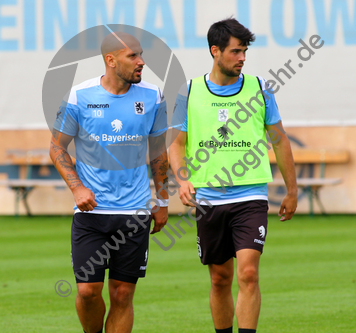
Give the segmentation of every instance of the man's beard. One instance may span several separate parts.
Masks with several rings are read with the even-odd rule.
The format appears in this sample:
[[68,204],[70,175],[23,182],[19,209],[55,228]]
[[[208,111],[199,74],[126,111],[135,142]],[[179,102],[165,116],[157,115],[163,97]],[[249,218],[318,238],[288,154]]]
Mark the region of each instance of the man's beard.
[[129,75],[119,76],[127,82],[127,83],[132,84],[138,83],[141,82],[142,78],[143,77],[139,76],[135,78],[134,73],[130,76]]
[[136,78],[135,79],[133,75],[132,74],[131,80],[126,81],[131,84],[137,83],[141,82],[142,78],[141,76],[140,76]]
[[221,73],[229,77],[236,77],[240,75],[241,71],[240,69],[238,73],[232,69],[230,69],[223,65],[221,61],[219,59],[218,64],[218,65],[220,69]]
[[117,73],[117,75],[127,83],[129,84],[133,84],[141,82],[142,78],[141,75],[137,77],[135,77],[136,69],[130,76],[130,73],[126,72],[124,72],[120,71],[120,67]]

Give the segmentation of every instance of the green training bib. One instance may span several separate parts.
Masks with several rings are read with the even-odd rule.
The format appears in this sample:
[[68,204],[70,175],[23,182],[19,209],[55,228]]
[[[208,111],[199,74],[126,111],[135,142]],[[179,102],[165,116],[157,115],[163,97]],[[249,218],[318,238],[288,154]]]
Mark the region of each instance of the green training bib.
[[191,80],[188,101],[188,125],[186,151],[189,179],[195,187],[215,187],[241,185],[267,183],[272,181],[271,169],[269,164],[265,125],[265,103],[258,78],[244,74],[242,87],[236,94],[228,96],[216,95],[209,90],[204,76]]

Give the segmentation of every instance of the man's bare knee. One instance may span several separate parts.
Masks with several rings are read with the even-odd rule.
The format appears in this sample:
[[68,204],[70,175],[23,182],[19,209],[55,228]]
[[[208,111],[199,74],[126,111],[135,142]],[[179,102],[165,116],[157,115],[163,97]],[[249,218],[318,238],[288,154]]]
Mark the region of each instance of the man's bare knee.
[[247,266],[237,272],[237,276],[240,287],[242,285],[249,286],[253,286],[258,285],[259,280],[258,269],[252,265],[251,266]]
[[111,305],[121,307],[125,307],[131,304],[132,302],[135,288],[135,284],[125,283],[119,283],[114,286],[110,286],[110,293]]
[[95,284],[91,283],[81,283],[77,284],[78,291],[78,295],[82,300],[86,302],[94,300],[101,296],[102,286],[100,285]]
[[230,287],[232,285],[233,277],[233,270],[231,273],[231,270],[225,267],[224,267],[217,265],[212,265],[208,268],[210,269],[211,282],[213,287],[218,288]]

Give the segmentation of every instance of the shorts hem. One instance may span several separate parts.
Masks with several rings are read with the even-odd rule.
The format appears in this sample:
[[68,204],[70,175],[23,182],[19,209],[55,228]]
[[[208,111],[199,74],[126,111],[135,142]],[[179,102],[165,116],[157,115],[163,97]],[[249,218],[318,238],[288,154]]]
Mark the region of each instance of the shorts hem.
[[254,246],[247,246],[239,248],[235,251],[237,252],[244,249],[251,249],[259,251],[262,255],[263,251],[263,246],[262,248],[257,246],[253,247]]
[[146,270],[141,270],[137,273],[129,272],[122,270],[120,270],[112,268],[109,267],[109,275],[111,272],[115,274],[115,273],[120,275],[127,276],[135,277],[140,278],[145,277],[146,273]]
[[109,273],[109,277],[107,278],[112,279],[118,281],[135,284],[137,284],[137,282],[140,277],[138,276],[129,275],[124,273],[120,273],[114,270],[110,270]]
[[[74,272],[76,283],[89,283],[104,282],[105,278],[105,268],[101,267],[96,267],[98,268],[94,268],[94,274],[88,274],[85,273],[81,270],[74,271]],[[84,278],[82,279],[77,277],[77,273],[79,276],[80,277]],[[84,275],[83,277],[81,276]]]

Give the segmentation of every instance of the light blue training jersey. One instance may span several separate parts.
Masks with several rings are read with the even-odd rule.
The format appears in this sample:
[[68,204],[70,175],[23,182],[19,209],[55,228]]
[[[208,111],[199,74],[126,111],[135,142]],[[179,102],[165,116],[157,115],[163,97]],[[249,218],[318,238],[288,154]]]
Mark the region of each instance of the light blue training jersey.
[[130,214],[140,208],[145,208],[147,203],[151,196],[146,160],[147,150],[147,140],[149,136],[157,136],[167,131],[167,122],[166,103],[160,89],[156,86],[143,81],[131,85],[127,93],[120,95],[114,95],[105,90],[100,84],[101,76],[73,87],[70,92],[68,102],[63,102],[57,114],[54,129],[70,136],[74,137],[75,146],[76,168],[79,177],[85,186],[92,190],[98,205],[93,212],[117,211]]
[[[218,205],[253,200],[268,200],[267,184],[255,184],[253,185],[244,185],[228,187],[225,187],[226,192],[222,193],[207,187],[197,189],[196,198],[199,200],[203,198],[207,199],[212,205]],[[189,81],[188,83],[188,87],[182,87],[179,94],[177,96],[173,119],[172,120],[172,127],[179,129],[182,131],[187,132],[188,125],[187,108],[187,96],[186,92],[189,91]],[[265,90],[265,79],[258,77],[263,91],[270,97],[265,99],[265,125],[272,125],[278,123],[281,119],[278,109],[278,107],[273,94],[270,93]],[[210,90],[217,95],[228,96],[234,94],[239,91],[243,82],[243,75],[240,74],[239,79],[233,84],[224,86],[220,86],[215,84],[209,80],[209,74],[206,74],[205,79]]]

